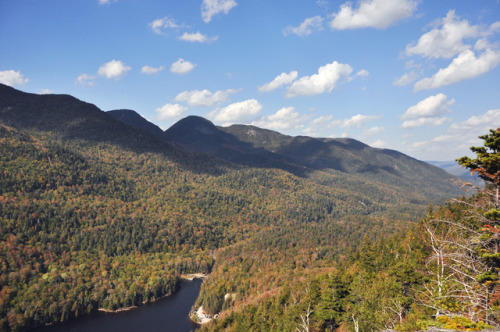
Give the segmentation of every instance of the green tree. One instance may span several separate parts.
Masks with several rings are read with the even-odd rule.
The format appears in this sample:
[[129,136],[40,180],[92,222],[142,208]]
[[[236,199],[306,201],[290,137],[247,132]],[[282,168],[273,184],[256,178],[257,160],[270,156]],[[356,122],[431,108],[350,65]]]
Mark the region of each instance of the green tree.
[[500,170],[500,128],[495,129],[497,130],[490,129],[490,134],[479,136],[480,139],[484,140],[484,146],[478,147],[471,147],[470,150],[476,153],[477,159],[472,159],[466,156],[457,159],[458,164],[471,170],[472,174],[476,173],[486,182],[494,185],[495,191],[495,206],[498,210],[499,206]]

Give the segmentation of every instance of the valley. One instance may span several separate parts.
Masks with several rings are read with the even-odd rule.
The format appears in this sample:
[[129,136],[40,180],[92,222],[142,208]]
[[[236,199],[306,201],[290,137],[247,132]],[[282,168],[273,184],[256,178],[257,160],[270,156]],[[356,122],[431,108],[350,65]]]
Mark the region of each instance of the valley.
[[417,307],[423,300],[417,288],[424,288],[430,277],[424,268],[431,254],[422,221],[437,216],[459,218],[465,209],[446,202],[464,193],[443,170],[395,151],[372,148],[356,140],[293,137],[251,126],[216,127],[208,120],[198,117],[185,118],[164,132],[132,111],[103,112],[93,105],[66,95],[33,95],[0,84],[0,269],[0,327],[7,331],[21,331],[86,315],[101,309],[111,310],[143,304],[176,291],[182,275],[199,273],[208,274],[195,305],[212,315],[220,312],[220,319],[203,326],[201,330],[290,330],[310,328],[314,330],[352,329],[361,326],[364,331],[384,327],[415,327],[417,320],[431,314]]

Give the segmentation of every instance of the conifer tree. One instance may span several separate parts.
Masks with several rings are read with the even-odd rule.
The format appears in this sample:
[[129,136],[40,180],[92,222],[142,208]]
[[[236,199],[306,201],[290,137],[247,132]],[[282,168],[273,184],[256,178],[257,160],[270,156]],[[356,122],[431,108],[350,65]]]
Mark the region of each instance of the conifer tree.
[[484,146],[480,147],[471,147],[470,150],[477,154],[477,159],[472,159],[466,156],[457,159],[458,164],[471,170],[471,174],[477,173],[481,179],[482,179],[488,184],[492,184],[495,189],[495,207],[499,209],[500,168],[500,128],[495,129],[497,130],[490,129],[490,134],[479,136],[480,139],[484,140]]

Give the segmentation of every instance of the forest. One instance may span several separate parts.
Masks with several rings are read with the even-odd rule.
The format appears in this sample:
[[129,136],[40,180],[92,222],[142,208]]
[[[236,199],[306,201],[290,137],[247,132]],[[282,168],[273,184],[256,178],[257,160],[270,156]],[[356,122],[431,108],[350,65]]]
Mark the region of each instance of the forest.
[[[499,197],[500,181],[500,128],[480,137],[484,142],[484,146],[471,148],[478,158],[461,157],[457,162],[473,171],[486,182],[485,187],[474,188],[473,196],[452,199],[446,204],[436,207],[429,205],[427,215],[408,229],[374,241],[366,234],[359,247],[329,264],[323,273],[307,273],[308,261],[298,258],[286,269],[293,277],[281,282],[282,286],[270,289],[256,300],[249,303],[246,296],[240,296],[249,285],[227,284],[227,277],[217,275],[230,271],[232,264],[226,260],[222,263],[216,262],[214,276],[205,286],[198,303],[216,311],[223,310],[221,316],[214,323],[203,326],[202,331],[379,331],[388,329],[400,331],[421,331],[433,326],[453,330],[465,330],[498,329],[500,321],[500,297],[499,278],[500,260],[499,245],[500,201]],[[258,276],[260,271],[252,272],[252,265],[259,261],[253,255],[242,266],[246,271]],[[228,299],[220,296],[226,292],[238,294],[236,298]],[[268,253],[259,265],[269,264]],[[213,294],[219,294],[219,301],[214,301]],[[263,283],[268,286],[273,277]]]
[[[459,162],[485,180],[485,187],[470,190],[467,196],[451,198],[447,203],[426,201],[424,194],[336,171],[316,171],[307,179],[279,169],[240,165],[197,153],[181,151],[149,135],[126,126],[90,106],[77,103],[85,112],[75,112],[73,99],[64,97],[59,110],[66,107],[75,113],[60,121],[52,99],[40,95],[34,105],[54,112],[49,119],[30,117],[30,121],[22,122],[23,116],[0,106],[0,312],[0,331],[22,331],[84,315],[97,310],[116,310],[149,302],[176,291],[182,274],[209,273],[196,304],[211,314],[220,313],[219,318],[201,328],[208,331],[375,331],[391,328],[401,331],[414,331],[432,326],[466,329],[498,326],[500,293],[498,288],[500,207],[498,202],[500,129],[481,137],[486,146],[473,148],[477,159],[461,158]],[[16,106],[23,95],[4,99]]]

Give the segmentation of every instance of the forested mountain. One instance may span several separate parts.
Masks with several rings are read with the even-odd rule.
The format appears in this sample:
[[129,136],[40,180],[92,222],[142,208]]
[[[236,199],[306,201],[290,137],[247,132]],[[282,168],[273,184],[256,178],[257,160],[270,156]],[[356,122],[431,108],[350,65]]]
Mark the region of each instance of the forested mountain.
[[124,109],[118,110],[111,110],[106,113],[130,126],[143,131],[148,132],[161,139],[164,139],[164,133],[162,129],[154,124],[148,121],[136,112],[132,110]]
[[[406,230],[425,214],[429,203],[438,203],[454,194],[435,170],[394,151],[375,151],[359,142],[306,139],[314,144],[338,146],[354,160],[356,154],[379,159],[381,177],[362,176],[364,166],[354,171],[318,167],[302,149],[292,153],[295,139],[274,132],[280,153],[219,128],[202,118],[187,118],[188,128],[174,126],[164,134],[183,138],[184,143],[173,146],[149,132],[123,123],[92,105],[64,95],[32,95],[0,84],[0,299],[0,330],[22,330],[79,316],[101,308],[111,310],[141,304],[174,291],[182,273],[211,272],[198,301],[209,311],[226,310],[221,321],[206,328],[236,328],[249,309],[271,317],[267,310],[289,307],[298,294],[293,291],[321,275],[327,286],[334,282],[326,277],[342,269],[345,259],[353,256],[357,247]],[[222,153],[224,146],[249,161],[241,163],[216,154],[211,156],[187,149],[197,142]],[[351,326],[349,318],[331,306],[327,314],[338,317],[314,321],[315,326]],[[290,311],[282,316],[291,329],[299,328],[301,311]],[[411,169],[434,180],[415,185],[416,179],[406,175]],[[258,167],[248,166],[253,157],[260,158]],[[323,163],[330,162],[333,154],[324,154]],[[398,170],[383,168],[397,161]],[[396,177],[398,171],[402,182],[385,181]],[[409,266],[403,274],[405,279],[413,267]],[[352,277],[357,268],[346,268]],[[327,304],[312,299],[311,305]],[[243,316],[229,316],[231,310]],[[250,321],[249,329],[259,329]],[[265,168],[263,162],[276,163]],[[227,293],[233,300],[224,302]],[[273,307],[275,298],[281,307]]]

